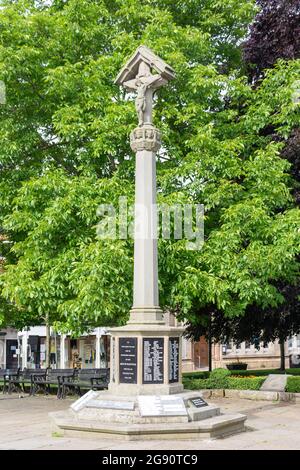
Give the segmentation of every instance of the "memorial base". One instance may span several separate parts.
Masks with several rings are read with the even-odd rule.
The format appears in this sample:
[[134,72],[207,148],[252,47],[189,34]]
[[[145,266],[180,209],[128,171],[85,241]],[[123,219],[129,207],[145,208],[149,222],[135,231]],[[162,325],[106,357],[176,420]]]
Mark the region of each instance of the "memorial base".
[[244,431],[246,416],[239,414],[224,415],[220,413],[220,407],[208,404],[200,397],[199,392],[184,392],[172,397],[168,396],[129,396],[117,397],[108,391],[98,392],[90,391],[74,403],[67,411],[50,413],[54,425],[54,429],[66,436],[81,436],[86,437],[98,435],[102,438],[119,438],[125,440],[162,439],[184,439],[217,438],[223,437]]
[[128,323],[126,326],[110,329],[111,339],[111,352],[109,392],[118,396],[127,395],[137,396],[138,395],[171,395],[183,392],[181,362],[181,336],[184,328],[176,327],[171,327],[163,323],[152,323],[144,324],[134,323],[132,319],[132,323]]

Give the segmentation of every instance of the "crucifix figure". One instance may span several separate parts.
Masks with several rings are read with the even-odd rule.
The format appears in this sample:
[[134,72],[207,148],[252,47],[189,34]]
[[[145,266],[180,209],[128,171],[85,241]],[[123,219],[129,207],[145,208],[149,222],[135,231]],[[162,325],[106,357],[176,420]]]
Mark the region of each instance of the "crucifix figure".
[[159,74],[152,75],[151,72],[150,67],[146,62],[141,62],[139,66],[139,70],[136,78],[128,81],[124,82],[124,87],[128,90],[133,91],[137,91],[137,94],[135,102],[135,107],[137,112],[139,123],[139,128],[146,124],[152,124],[152,117],[153,95],[156,90],[168,82]]

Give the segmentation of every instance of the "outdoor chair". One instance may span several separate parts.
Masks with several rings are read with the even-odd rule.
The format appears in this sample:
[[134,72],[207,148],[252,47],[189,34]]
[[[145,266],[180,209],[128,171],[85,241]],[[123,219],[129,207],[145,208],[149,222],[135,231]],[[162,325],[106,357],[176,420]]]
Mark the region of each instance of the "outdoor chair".
[[109,377],[109,369],[105,368],[101,369],[83,369],[79,370],[77,374],[73,377],[62,377],[62,388],[61,397],[64,398],[70,393],[74,393],[80,396],[82,395],[82,389],[102,390],[107,389],[108,385]]
[[50,394],[51,386],[57,386],[57,398],[61,398],[62,389],[61,386],[63,378],[73,378],[76,373],[76,369],[47,369],[44,374],[33,374],[33,384],[32,395],[35,395],[39,391],[43,391],[46,395]]
[[6,392],[11,393],[12,389],[10,386],[10,380],[19,376],[20,370],[20,368],[16,369],[0,369],[0,380],[3,380],[3,394]]
[[13,391],[26,393],[26,386],[29,386],[29,394],[32,395],[33,393],[34,385],[33,376],[44,376],[46,372],[46,369],[37,369],[25,368],[16,375],[11,375],[9,378],[8,388],[10,393]]

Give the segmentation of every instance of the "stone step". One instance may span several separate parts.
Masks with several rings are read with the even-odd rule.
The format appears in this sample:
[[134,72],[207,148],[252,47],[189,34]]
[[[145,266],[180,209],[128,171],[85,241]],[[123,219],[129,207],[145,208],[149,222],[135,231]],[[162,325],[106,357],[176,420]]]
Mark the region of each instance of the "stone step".
[[97,433],[105,438],[118,438],[128,440],[151,439],[188,439],[211,438],[219,438],[245,431],[245,424],[246,416],[239,414],[232,414],[215,416],[204,420],[185,423],[138,424],[128,425],[117,423],[88,422],[83,420],[79,420],[68,412],[55,412],[50,414],[55,425],[55,429],[60,431],[66,436],[72,436],[95,435]]
[[211,437],[223,437],[230,434],[234,432],[240,432],[245,430],[245,422],[247,417],[244,415],[238,413],[236,414],[225,414],[206,419],[198,423],[198,428],[200,432],[209,432]]
[[212,405],[207,405],[209,406],[204,406],[200,408],[193,407],[189,407],[187,410],[189,416],[189,420],[192,421],[198,421],[207,419],[216,416],[220,415],[220,408],[216,406]]

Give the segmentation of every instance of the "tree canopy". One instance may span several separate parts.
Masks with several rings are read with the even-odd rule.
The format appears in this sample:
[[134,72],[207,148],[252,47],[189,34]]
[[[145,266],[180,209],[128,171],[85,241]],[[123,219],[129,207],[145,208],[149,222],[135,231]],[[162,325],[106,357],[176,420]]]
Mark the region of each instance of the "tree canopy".
[[265,69],[272,68],[278,59],[284,59],[288,60],[300,58],[300,5],[298,0],[257,0],[260,10],[253,23],[250,28],[250,35],[243,45],[244,58],[248,68],[248,73],[251,79],[256,80],[261,78]]
[[[274,283],[282,296],[282,302],[277,305],[270,305],[263,307],[256,304],[248,305],[243,316],[227,317],[212,304],[200,309],[197,319],[188,326],[187,335],[197,338],[203,333],[216,341],[227,342],[230,338],[239,343],[246,340],[254,341],[258,345],[260,341],[268,342],[278,338],[282,344],[290,335],[299,333],[300,329],[299,298],[299,276],[291,280],[287,279]],[[248,38],[243,44],[244,59],[249,79],[255,88],[260,84],[268,69],[274,67],[278,60],[284,58],[295,59],[300,57],[296,39],[299,35],[299,7],[298,2],[275,0],[270,2],[258,1],[262,8],[259,12],[250,28],[250,34]],[[289,171],[294,181],[292,193],[294,198],[295,205],[299,207],[299,141],[299,119],[295,121],[296,127],[284,136],[277,132],[277,128],[271,123],[263,129],[263,135],[268,135],[270,140],[284,143],[280,153],[282,158],[287,159],[291,164]],[[299,81],[294,82],[294,101],[299,94]]]

